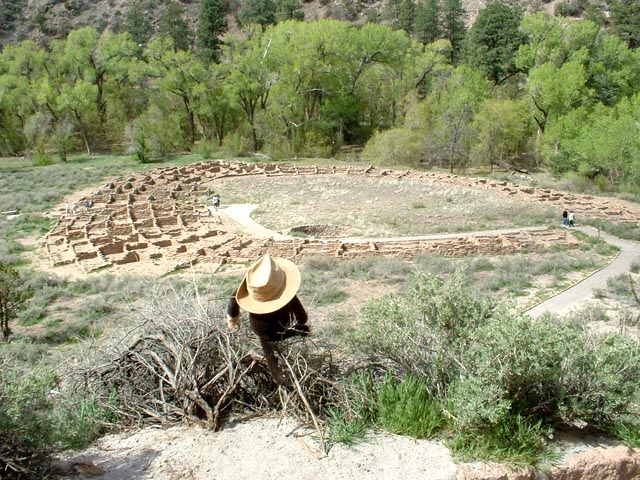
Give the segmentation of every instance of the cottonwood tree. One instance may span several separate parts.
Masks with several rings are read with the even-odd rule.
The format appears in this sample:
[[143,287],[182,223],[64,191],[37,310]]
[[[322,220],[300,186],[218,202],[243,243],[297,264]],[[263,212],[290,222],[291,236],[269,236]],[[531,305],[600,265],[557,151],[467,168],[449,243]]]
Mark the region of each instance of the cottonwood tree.
[[572,61],[564,64],[559,68],[552,63],[548,62],[539,67],[532,69],[529,73],[526,89],[531,100],[533,118],[538,128],[538,144],[540,142],[550,119],[566,113],[579,105],[580,100],[585,97],[586,85],[586,73],[583,65],[578,62]]
[[38,100],[46,104],[54,116],[71,116],[79,131],[88,154],[92,154],[96,149],[103,146],[107,137],[107,126],[109,101],[112,96],[120,96],[129,74],[129,66],[136,53],[136,47],[128,33],[100,35],[92,26],[72,31],[66,40],[53,42],[47,65],[47,77],[43,84]]
[[165,37],[153,41],[145,53],[145,57],[147,61],[146,75],[150,78],[161,93],[166,93],[177,97],[183,106],[189,138],[189,144],[194,145],[196,138],[194,103],[194,87],[204,81],[207,75],[207,70],[202,60],[190,52],[174,48],[170,38]]
[[19,311],[32,295],[32,291],[26,286],[15,269],[1,261],[0,262],[0,323],[4,340],[7,341],[12,333],[9,323],[12,319],[16,318]]
[[25,134],[25,127],[29,119],[39,108],[37,100],[38,85],[44,73],[47,54],[32,41],[28,40],[15,45],[6,45],[0,54],[0,106],[2,118],[0,125],[0,136],[4,144],[3,152],[19,154],[28,146]]
[[480,71],[464,66],[458,66],[450,76],[433,88],[432,92],[425,100],[426,110],[431,118],[426,121],[429,125],[425,140],[429,143],[429,149],[431,158],[447,165],[452,173],[455,169],[463,169],[466,165],[474,133],[472,123],[477,111],[488,94],[488,88],[487,81]]
[[488,165],[492,171],[494,165],[502,166],[504,162],[519,160],[527,151],[531,130],[529,113],[525,102],[521,100],[501,99],[486,99],[479,107],[473,119],[472,126],[475,130],[475,139],[471,148],[470,159],[478,164]]

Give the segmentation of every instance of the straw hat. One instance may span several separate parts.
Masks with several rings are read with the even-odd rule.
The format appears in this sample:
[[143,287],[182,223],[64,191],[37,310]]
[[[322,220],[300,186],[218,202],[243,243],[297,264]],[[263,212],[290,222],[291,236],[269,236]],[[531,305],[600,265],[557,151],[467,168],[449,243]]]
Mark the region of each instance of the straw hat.
[[236,294],[236,300],[241,307],[252,313],[262,314],[274,312],[287,304],[295,295],[301,283],[300,273],[296,265],[288,259],[266,255],[259,258],[249,269]]

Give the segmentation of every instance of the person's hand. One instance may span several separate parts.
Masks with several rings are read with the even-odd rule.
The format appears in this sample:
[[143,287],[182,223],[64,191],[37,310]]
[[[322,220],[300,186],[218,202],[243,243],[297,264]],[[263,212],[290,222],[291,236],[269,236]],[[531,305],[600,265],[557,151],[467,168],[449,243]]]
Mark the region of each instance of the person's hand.
[[227,321],[227,325],[230,331],[235,331],[239,329],[241,320],[240,315],[233,317],[227,314],[226,321]]

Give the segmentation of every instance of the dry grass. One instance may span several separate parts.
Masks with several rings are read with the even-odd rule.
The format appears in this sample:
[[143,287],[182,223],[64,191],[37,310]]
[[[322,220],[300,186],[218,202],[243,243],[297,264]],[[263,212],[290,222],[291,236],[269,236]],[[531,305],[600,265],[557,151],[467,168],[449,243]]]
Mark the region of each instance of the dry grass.
[[507,198],[501,194],[476,188],[436,183],[428,180],[401,180],[384,177],[378,178],[334,175],[313,175],[315,176],[259,177],[230,178],[216,181],[215,190],[221,194],[223,203],[252,203],[260,206],[252,215],[260,223],[273,230],[286,230],[296,226],[314,224],[331,224],[351,229],[354,236],[386,237],[423,235],[433,233],[472,231],[550,224],[554,222],[557,212],[547,207],[537,206],[523,200]]

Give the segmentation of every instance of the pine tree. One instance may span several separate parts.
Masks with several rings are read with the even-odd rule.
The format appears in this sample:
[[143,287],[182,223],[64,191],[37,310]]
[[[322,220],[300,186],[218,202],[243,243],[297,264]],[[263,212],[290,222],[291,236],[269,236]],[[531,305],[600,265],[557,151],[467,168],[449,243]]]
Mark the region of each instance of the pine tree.
[[139,0],[130,4],[125,14],[123,21],[122,30],[128,32],[131,36],[133,41],[141,48],[147,44],[153,33],[153,27],[148,19],[147,13],[141,0]]
[[416,11],[416,20],[414,26],[414,32],[417,38],[425,45],[429,44],[441,37],[440,22],[440,11],[439,0],[423,0],[422,2],[418,3]]
[[224,0],[204,0],[201,5],[197,35],[197,43],[201,56],[208,60],[216,62],[219,60],[221,49],[221,43],[220,36],[227,32],[228,26],[225,17],[229,10],[229,4]]
[[401,0],[400,7],[398,22],[398,27],[403,30],[410,34],[414,31],[414,27],[416,10],[416,5],[414,0]]
[[277,0],[276,15],[278,21],[295,20],[300,21],[304,21],[304,12],[302,9],[302,5],[299,0]]
[[263,28],[268,25],[276,23],[276,6],[273,0],[246,0],[242,8],[238,14],[238,20],[241,25],[244,25],[252,23],[261,25]]
[[459,57],[466,31],[465,20],[466,16],[466,12],[462,4],[462,0],[443,0],[442,4],[441,29],[443,33],[443,37],[449,40],[451,44],[451,55],[450,59],[452,63],[456,63]]
[[158,31],[158,35],[172,38],[175,49],[187,51],[191,46],[192,33],[187,22],[184,18],[185,8],[176,1],[172,1],[164,11],[159,20]]
[[611,32],[627,43],[630,48],[636,48],[640,46],[640,2],[637,0],[612,0],[610,4],[610,12]]
[[514,60],[517,49],[525,42],[524,35],[520,32],[521,12],[519,7],[513,8],[500,2],[495,2],[480,11],[465,40],[464,53],[465,63],[481,69],[489,79],[495,83],[499,83],[513,74],[517,71]]

